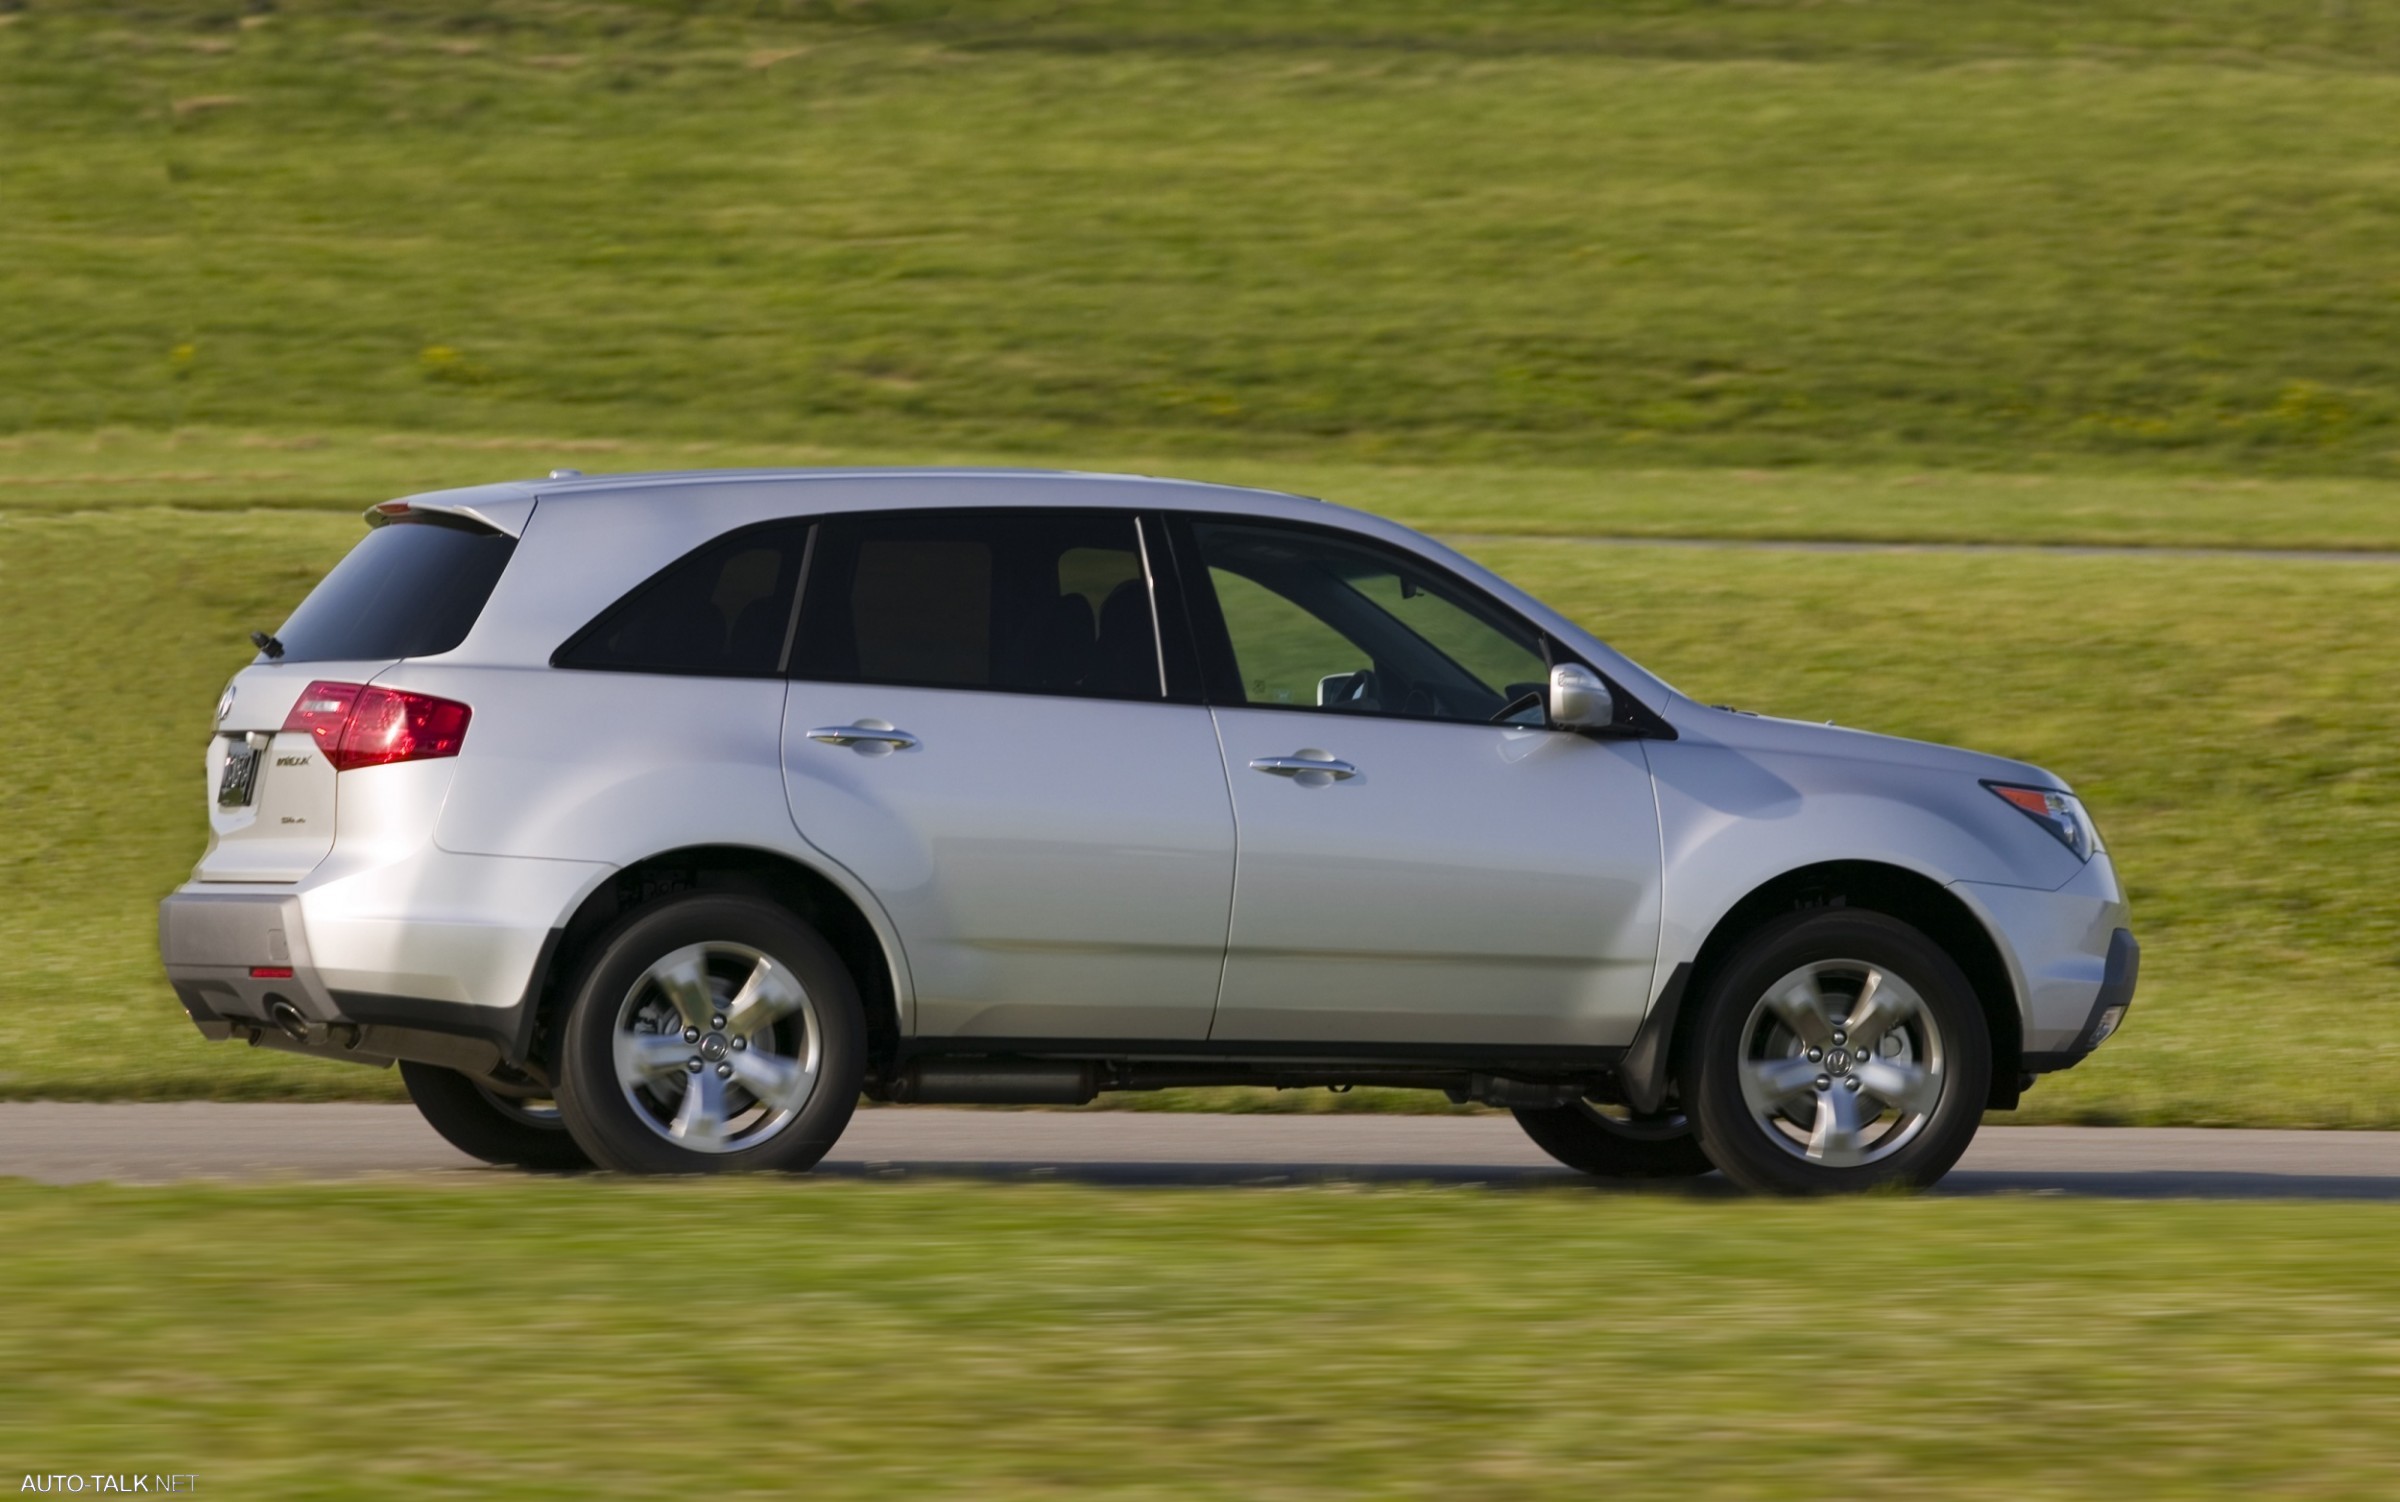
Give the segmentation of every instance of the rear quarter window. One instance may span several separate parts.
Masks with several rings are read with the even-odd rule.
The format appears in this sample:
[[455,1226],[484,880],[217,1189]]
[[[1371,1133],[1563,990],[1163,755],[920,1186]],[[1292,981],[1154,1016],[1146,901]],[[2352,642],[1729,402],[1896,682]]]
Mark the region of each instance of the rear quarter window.
[[394,659],[437,655],[457,648],[480,615],[515,548],[516,539],[464,519],[422,515],[383,523],[368,534],[313,590],[277,632],[285,662]]
[[773,676],[779,673],[790,632],[795,591],[807,556],[811,524],[787,521],[745,528],[715,540],[668,566],[608,609],[553,654],[554,666],[592,670],[712,676]]

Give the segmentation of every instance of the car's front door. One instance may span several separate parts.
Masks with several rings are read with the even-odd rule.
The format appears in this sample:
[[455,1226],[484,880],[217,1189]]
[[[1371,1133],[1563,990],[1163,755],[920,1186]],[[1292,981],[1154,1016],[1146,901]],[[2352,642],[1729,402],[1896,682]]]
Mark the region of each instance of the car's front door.
[[1659,931],[1660,845],[1643,742],[1546,729],[1539,708],[1509,708],[1545,681],[1551,646],[1541,634],[1444,571],[1398,550],[1328,528],[1191,517],[1176,528],[1241,840],[1227,963],[1212,1040],[1343,1044],[1624,1045],[1648,1002]]
[[890,913],[908,958],[918,1035],[1004,1038],[1197,1039],[1205,1036],[1218,986],[1230,898],[1235,834],[1210,716],[1193,689],[1176,702],[1166,692],[1148,552],[1137,517],[1120,511],[876,512],[825,520],[816,528],[792,654],[782,750],[791,809],[802,835],[863,880]]

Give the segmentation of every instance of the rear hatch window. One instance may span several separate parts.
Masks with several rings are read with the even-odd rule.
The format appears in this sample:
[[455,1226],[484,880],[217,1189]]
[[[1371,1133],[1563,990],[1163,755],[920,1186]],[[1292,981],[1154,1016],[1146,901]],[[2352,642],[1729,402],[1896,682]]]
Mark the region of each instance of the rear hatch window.
[[481,613],[513,551],[516,539],[475,522],[441,515],[422,514],[387,521],[368,534],[313,590],[276,634],[283,648],[282,662],[388,660],[436,655],[457,648]]
[[194,875],[201,881],[289,883],[301,879],[330,854],[336,834],[337,772],[308,730],[286,728],[294,706],[312,682],[366,684],[402,659],[447,653],[460,645],[481,613],[513,551],[516,540],[477,521],[423,514],[382,521],[332,570],[280,628],[281,659],[261,658],[236,676],[205,763],[211,840]]

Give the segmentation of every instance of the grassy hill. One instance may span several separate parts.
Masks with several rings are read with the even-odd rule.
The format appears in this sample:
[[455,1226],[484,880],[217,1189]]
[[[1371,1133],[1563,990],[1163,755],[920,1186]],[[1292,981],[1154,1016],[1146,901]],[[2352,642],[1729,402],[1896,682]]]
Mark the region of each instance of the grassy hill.
[[356,428],[1078,452],[1583,463],[2126,465],[2399,476],[2400,10],[2314,3],[1620,3],[781,3],[156,3],[120,9],[34,0],[0,25],[0,432],[106,427]]

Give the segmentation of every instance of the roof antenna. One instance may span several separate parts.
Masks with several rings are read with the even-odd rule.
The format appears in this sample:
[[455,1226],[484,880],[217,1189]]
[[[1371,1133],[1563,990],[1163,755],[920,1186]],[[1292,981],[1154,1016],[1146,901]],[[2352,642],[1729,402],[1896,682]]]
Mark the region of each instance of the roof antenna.
[[583,477],[583,472],[577,469],[567,468],[556,468],[549,471],[547,478],[554,480],[569,480]]

